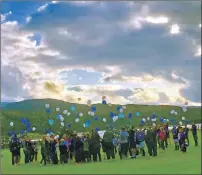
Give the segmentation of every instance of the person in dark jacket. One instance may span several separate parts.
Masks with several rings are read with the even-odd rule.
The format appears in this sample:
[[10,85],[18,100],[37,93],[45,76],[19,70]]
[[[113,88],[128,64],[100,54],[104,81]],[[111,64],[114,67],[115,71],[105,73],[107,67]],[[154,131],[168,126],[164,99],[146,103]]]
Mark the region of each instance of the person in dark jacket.
[[137,131],[136,136],[136,140],[140,148],[140,152],[142,153],[142,156],[145,156],[145,149],[144,151],[145,143],[145,131],[143,130],[139,131]]
[[77,164],[82,162],[83,148],[83,142],[82,142],[80,137],[78,135],[75,140],[75,147],[74,145],[75,153],[75,160]]
[[60,153],[60,163],[62,164],[66,164],[67,162],[66,158],[68,157],[66,155],[67,151],[67,147],[64,139],[60,139],[59,149]]
[[178,128],[177,128],[174,126],[172,130],[173,139],[175,144],[175,150],[179,150],[179,145],[178,132]]
[[15,165],[19,165],[20,161],[20,151],[22,144],[19,138],[15,135],[11,138],[11,141],[9,145],[10,146],[10,150],[12,154],[12,164]]
[[102,161],[101,159],[101,155],[100,151],[101,147],[100,142],[100,137],[98,133],[99,132],[94,131],[92,135],[90,141],[91,139],[91,144],[90,144],[92,149],[93,161],[97,162],[95,161],[97,161],[97,155],[98,157],[100,162]]
[[113,143],[114,135],[111,131],[110,132],[108,127],[107,127],[105,132],[103,136],[103,144],[106,149],[106,153],[108,161],[112,156],[112,159],[115,159],[114,147]]
[[156,145],[157,147],[156,135],[155,131],[154,131],[150,129],[149,130],[148,128],[147,133],[145,137],[145,141],[148,149],[148,152],[150,156],[157,156],[157,150]]
[[51,154],[52,158],[51,156],[52,160],[52,162],[55,166],[56,165],[58,164],[58,159],[56,147],[57,147],[57,141],[53,138],[51,138],[51,143],[50,141],[51,149]]
[[185,152],[186,152],[187,148],[186,150],[187,147],[187,145],[185,141],[186,136],[185,138],[185,133],[184,133],[182,128],[180,128],[178,135],[180,150],[180,151]]
[[40,142],[41,148],[41,155],[42,159],[41,159],[40,163],[41,165],[44,161],[44,165],[46,165],[47,159],[47,152],[46,141],[46,137],[44,136]]
[[128,139],[129,145],[129,151],[131,158],[136,158],[136,143],[137,145],[136,140],[136,133],[134,127],[130,127],[132,128],[128,131],[129,135]]
[[194,139],[195,145],[196,146],[198,146],[198,141],[197,132],[197,128],[195,124],[196,123],[193,123],[192,128],[192,134]]
[[186,141],[187,139],[188,146],[189,144],[189,129],[186,124],[184,130]]

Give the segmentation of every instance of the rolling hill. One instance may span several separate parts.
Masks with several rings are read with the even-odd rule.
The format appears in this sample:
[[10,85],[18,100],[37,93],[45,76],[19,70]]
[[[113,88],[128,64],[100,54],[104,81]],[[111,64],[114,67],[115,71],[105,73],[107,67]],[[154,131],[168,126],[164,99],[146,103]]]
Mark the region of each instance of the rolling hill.
[[[110,117],[109,113],[113,112],[118,116],[117,107],[118,105],[112,105],[110,108],[108,105],[98,104],[93,105],[90,107],[86,105],[82,104],[73,104],[66,102],[58,100],[50,99],[33,99],[19,102],[6,104],[2,109],[2,114],[1,118],[2,124],[2,134],[7,134],[11,130],[17,133],[21,130],[25,130],[25,125],[20,122],[21,118],[26,117],[30,120],[31,126],[36,126],[36,133],[45,133],[45,130],[51,126],[48,123],[48,119],[53,119],[54,123],[51,128],[52,131],[55,132],[61,129],[63,129],[60,124],[60,120],[56,119],[56,115],[59,114],[63,115],[65,124],[70,123],[72,129],[79,131],[85,131],[97,128],[103,129],[113,123]],[[139,105],[130,105],[132,104],[126,106],[126,108],[124,111],[125,117],[116,121],[113,125],[115,127],[119,127],[130,124],[138,126],[142,118],[151,117],[154,113],[157,117],[157,122],[158,124],[161,117],[171,120],[176,120],[173,122],[178,123],[181,119],[182,115],[191,122],[201,122],[201,108],[197,108],[189,107],[187,112],[183,112],[182,107],[159,105],[161,106]],[[89,116],[87,112],[91,110],[92,106],[96,106],[95,116],[98,116],[98,120],[95,121],[93,116]],[[84,128],[83,124],[86,120],[90,120],[91,124],[88,128]],[[79,112],[83,113],[83,117],[80,117],[80,121],[77,123],[75,123],[75,118],[77,118]],[[50,105],[50,114],[46,113],[45,103]],[[67,110],[72,113],[70,116],[64,115],[62,111]],[[177,115],[171,115],[169,111],[174,110],[179,114]],[[72,112],[70,108],[72,104],[75,106],[76,110]],[[132,112],[132,117],[130,121],[128,118],[128,114]],[[139,117],[135,116],[136,112],[141,112]],[[10,127],[10,122],[14,122],[14,127]],[[60,110],[58,113],[55,109],[59,106]],[[105,123],[103,122],[102,118],[106,118],[107,122]],[[146,125],[151,125],[153,122],[147,122]]]

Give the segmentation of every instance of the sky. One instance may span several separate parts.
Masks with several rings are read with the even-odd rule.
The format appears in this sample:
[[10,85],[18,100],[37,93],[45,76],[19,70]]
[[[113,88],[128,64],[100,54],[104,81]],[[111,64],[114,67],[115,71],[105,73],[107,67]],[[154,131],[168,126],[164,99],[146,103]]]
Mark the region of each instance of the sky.
[[8,1],[1,3],[1,101],[8,102],[19,101],[27,99],[53,98],[71,102],[85,103],[90,99],[94,103],[101,103],[102,96],[107,96],[107,103],[120,104],[157,104],[182,105],[187,102],[191,105],[201,106],[201,2],[194,1],[190,2],[186,1],[157,1],[127,2],[66,1]]

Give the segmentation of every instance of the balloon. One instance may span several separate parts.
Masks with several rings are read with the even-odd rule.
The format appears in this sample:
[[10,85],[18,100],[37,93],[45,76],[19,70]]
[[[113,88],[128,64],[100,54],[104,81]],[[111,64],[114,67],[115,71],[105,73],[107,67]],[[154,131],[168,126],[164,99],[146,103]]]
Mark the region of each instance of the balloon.
[[160,122],[163,123],[164,119],[162,118],[160,118]]
[[13,131],[9,131],[9,135],[12,136],[14,135],[14,132]]
[[65,110],[64,109],[63,114],[67,114],[67,112],[69,111]]
[[52,131],[50,129],[45,129],[47,130],[44,132],[49,133]]
[[106,118],[103,118],[103,122],[106,122],[107,121]]
[[95,128],[96,131],[98,132],[100,129],[99,128]]
[[51,106],[49,104],[45,104],[45,107],[48,108]]
[[117,111],[119,112],[121,108],[120,106],[117,106]]
[[48,119],[49,125],[53,125],[54,124],[54,120],[50,119],[49,121]]
[[148,122],[150,119],[150,117],[147,117]]
[[112,112],[110,112],[110,117],[113,118],[114,117],[114,113]]
[[19,134],[22,135],[24,134],[24,130],[20,130]]
[[21,123],[26,124],[26,122],[27,122],[25,118],[22,118],[21,121]]
[[70,116],[72,114],[69,112],[68,111],[67,116]]
[[46,109],[46,113],[50,113],[50,109],[48,109],[50,108]]
[[61,115],[56,115],[56,119],[60,119]]
[[140,124],[142,125],[146,124],[145,123],[142,119]]
[[64,122],[61,122],[61,126],[64,126]]
[[145,118],[141,118],[143,119],[141,120],[145,122],[147,120]]
[[175,114],[175,112],[176,111],[172,110],[171,109],[170,114]]
[[27,128],[26,130],[27,132],[31,132],[33,130],[31,128]]
[[185,120],[185,117],[182,117],[182,120]]
[[64,117],[61,116],[60,119],[60,121],[64,121]]
[[140,112],[136,112],[136,115],[137,117],[140,116]]
[[83,115],[83,113],[79,113],[79,116],[82,117]]
[[105,100],[106,98],[106,96],[104,96],[103,95],[102,100]]
[[123,113],[123,109],[122,108],[118,111],[121,113]]
[[113,105],[110,103],[108,103],[108,106],[111,107]]
[[15,124],[12,122],[10,122],[10,126],[13,126]]
[[122,109],[126,109],[126,106],[122,106]]
[[66,124],[67,127],[71,127],[71,124],[69,123]]
[[92,105],[91,104],[91,100],[88,100],[87,103],[88,106]]
[[92,106],[91,110],[93,111],[91,112],[96,112],[96,106]]
[[178,112],[175,112],[175,115],[178,115]]
[[189,124],[189,120],[186,120],[185,123],[188,124]]
[[50,135],[53,135],[53,132],[50,132]]
[[186,107],[182,107],[183,112],[187,112],[187,108]]
[[128,116],[129,119],[133,118],[132,117],[132,113],[129,113]]
[[123,113],[119,113],[118,116],[120,118],[124,118],[124,114]]
[[32,131],[35,131],[36,129],[36,127],[34,127],[33,126]]
[[83,127],[86,127],[85,123],[84,122]]
[[105,99],[104,101],[103,99],[102,104],[106,105],[107,103]]
[[180,125],[184,124],[180,121],[179,124]]
[[186,105],[188,105],[188,102],[183,103]]
[[155,123],[152,124],[155,128],[156,124]]
[[71,111],[75,111],[76,109],[77,108],[73,105],[71,105],[70,109],[71,107]]
[[56,111],[59,112],[60,110],[60,108],[56,108]]
[[50,135],[51,134],[47,133],[47,136],[50,137]]
[[93,112],[91,112],[91,116],[94,116],[96,114]]
[[79,122],[79,118],[77,118],[76,117],[75,122]]
[[169,122],[169,119],[167,119],[167,122]]
[[78,98],[78,101],[81,101],[81,98]]
[[99,119],[96,115],[94,118],[95,121],[99,120]]
[[163,123],[166,123],[167,121],[167,119],[165,119],[164,118]]
[[91,115],[91,111],[88,111],[88,115]]
[[156,117],[156,115],[154,113],[152,116],[152,119],[155,119]]

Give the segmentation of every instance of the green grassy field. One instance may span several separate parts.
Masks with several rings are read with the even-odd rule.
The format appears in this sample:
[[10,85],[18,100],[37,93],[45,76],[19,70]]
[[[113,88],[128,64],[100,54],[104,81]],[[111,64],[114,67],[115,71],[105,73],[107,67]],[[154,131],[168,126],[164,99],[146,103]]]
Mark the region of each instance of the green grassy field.
[[[171,146],[169,146],[168,150],[167,148],[165,154],[158,150],[158,156],[154,158],[148,156],[148,154],[144,157],[138,156],[137,159],[119,160],[118,154],[116,156],[116,160],[110,161],[105,160],[100,163],[88,163],[84,164],[76,165],[72,162],[67,165],[60,165],[52,166],[54,165],[41,166],[38,161],[31,164],[26,165],[23,163],[24,159],[22,157],[20,166],[11,166],[11,154],[7,151],[3,151],[2,164],[2,173],[5,174],[201,174],[201,133],[198,134],[199,140],[199,146],[195,147],[193,143],[193,139],[190,134],[190,146],[187,153],[183,153],[178,151],[174,151],[173,141]],[[39,154],[39,160],[41,157]]]

